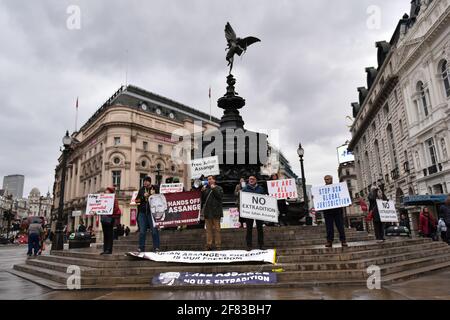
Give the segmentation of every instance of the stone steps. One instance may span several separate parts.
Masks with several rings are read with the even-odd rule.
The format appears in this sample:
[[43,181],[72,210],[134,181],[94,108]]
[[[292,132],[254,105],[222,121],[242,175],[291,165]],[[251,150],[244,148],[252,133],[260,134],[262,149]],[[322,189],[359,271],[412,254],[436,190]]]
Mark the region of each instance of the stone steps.
[[[131,237],[115,242],[113,255],[99,255],[101,250],[94,244],[90,248],[55,251],[48,255],[29,259],[23,264],[14,266],[12,273],[51,288],[65,289],[67,279],[72,275],[66,273],[68,266],[75,265],[80,266],[82,289],[167,289],[167,287],[151,285],[151,278],[163,272],[195,272],[208,273],[241,272],[269,272],[276,269],[283,269],[282,273],[277,273],[278,283],[263,286],[264,288],[277,287],[296,287],[309,285],[354,284],[365,285],[368,276],[367,267],[373,265],[379,266],[384,281],[393,281],[450,265],[450,247],[443,243],[421,238],[391,238],[383,243],[373,242],[373,236],[363,232],[347,232],[349,247],[341,248],[338,240],[333,248],[324,248],[324,227],[322,234],[313,231],[321,230],[317,227],[297,227],[265,228],[275,234],[270,238],[266,236],[269,232],[265,233],[266,247],[277,249],[277,265],[263,264],[259,262],[234,264],[188,264],[156,262],[126,256],[124,252],[137,250],[137,241]],[[162,250],[203,250],[205,230],[186,230],[181,232],[177,231],[163,231]],[[245,249],[245,230],[226,230],[228,239],[223,249]],[[261,287],[260,285],[219,285],[214,288],[242,288]],[[169,289],[191,289],[197,287],[191,286],[171,287]],[[151,245],[151,239],[147,244],[148,249]],[[179,233],[187,233],[182,238]]]

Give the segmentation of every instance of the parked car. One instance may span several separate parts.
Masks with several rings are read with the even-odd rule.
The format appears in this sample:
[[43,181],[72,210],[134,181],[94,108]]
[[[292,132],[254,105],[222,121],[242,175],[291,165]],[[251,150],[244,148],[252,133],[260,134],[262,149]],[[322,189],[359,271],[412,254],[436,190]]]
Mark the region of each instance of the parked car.
[[386,236],[404,236],[411,237],[411,232],[407,227],[403,226],[390,226],[386,228],[385,233]]

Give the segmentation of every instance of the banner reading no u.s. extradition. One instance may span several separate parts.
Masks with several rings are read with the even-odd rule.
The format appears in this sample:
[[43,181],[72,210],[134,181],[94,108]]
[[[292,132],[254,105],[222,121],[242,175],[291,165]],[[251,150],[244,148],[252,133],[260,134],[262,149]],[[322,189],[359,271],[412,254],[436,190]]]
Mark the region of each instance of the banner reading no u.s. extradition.
[[346,183],[338,183],[340,184],[335,184],[313,187],[311,190],[316,211],[317,210],[327,210],[337,208],[345,207],[350,206],[352,202],[350,197]]

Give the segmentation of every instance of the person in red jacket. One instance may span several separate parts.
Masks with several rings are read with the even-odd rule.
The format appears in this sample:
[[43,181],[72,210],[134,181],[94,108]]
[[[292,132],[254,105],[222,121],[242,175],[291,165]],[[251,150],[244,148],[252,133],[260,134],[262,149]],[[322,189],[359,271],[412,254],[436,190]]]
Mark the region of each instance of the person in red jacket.
[[437,225],[436,221],[430,213],[428,209],[428,208],[425,207],[420,214],[419,221],[419,234],[420,234],[425,237],[432,237],[433,235],[436,231],[436,225]]
[[[102,230],[103,228],[104,241],[103,252],[100,254],[112,254],[114,234],[114,226],[119,224],[120,222],[121,211],[119,207],[117,198],[115,198],[114,203],[113,214],[110,216],[102,216],[101,218]],[[115,193],[115,187],[108,187],[104,193]]]

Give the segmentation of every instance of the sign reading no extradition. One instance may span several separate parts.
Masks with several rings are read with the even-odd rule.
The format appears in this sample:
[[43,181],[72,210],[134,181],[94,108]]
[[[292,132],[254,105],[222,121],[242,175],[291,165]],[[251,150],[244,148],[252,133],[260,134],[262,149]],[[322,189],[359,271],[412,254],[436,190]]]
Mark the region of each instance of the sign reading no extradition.
[[212,175],[214,176],[219,175],[220,171],[219,170],[219,160],[218,156],[212,156],[214,157],[210,157],[199,159],[195,159],[191,160],[190,165],[191,163],[191,178],[194,179],[200,178],[202,175],[205,177]]
[[240,217],[245,218],[259,220],[264,221],[278,223],[278,212],[277,199],[270,196],[247,192],[240,192]]
[[285,179],[283,180],[275,180],[269,181],[267,182],[268,190],[269,195],[278,199],[288,199],[286,198],[294,199],[298,198],[297,191],[297,187],[295,181],[295,179]]
[[392,200],[388,201],[384,201],[379,199],[377,199],[377,206],[379,213],[381,222],[398,222],[398,216],[396,211],[394,202]]
[[87,198],[86,215],[112,215],[113,213],[115,194],[89,194]]
[[316,187],[313,187],[311,191],[312,192],[313,200],[315,205],[315,209],[319,211],[332,209],[337,208],[345,207],[350,206],[352,202],[350,197],[346,183],[340,183],[338,184],[333,184]]

